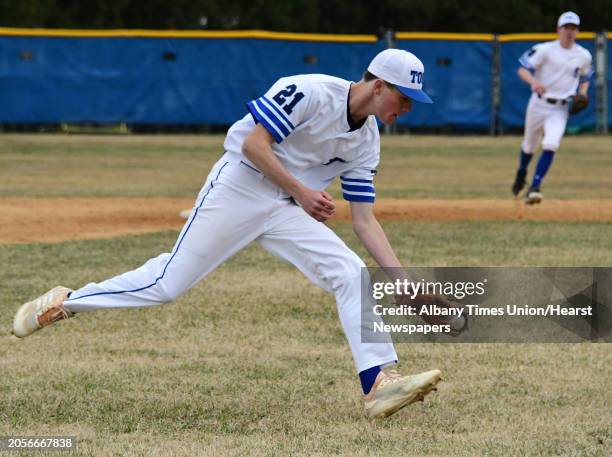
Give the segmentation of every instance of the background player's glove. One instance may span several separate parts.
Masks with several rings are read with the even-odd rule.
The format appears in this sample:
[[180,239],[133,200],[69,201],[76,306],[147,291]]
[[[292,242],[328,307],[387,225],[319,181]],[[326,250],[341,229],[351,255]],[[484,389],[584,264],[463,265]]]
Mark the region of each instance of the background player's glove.
[[581,94],[577,94],[569,97],[569,115],[573,115],[580,112],[586,108],[589,104],[589,100],[588,96]]

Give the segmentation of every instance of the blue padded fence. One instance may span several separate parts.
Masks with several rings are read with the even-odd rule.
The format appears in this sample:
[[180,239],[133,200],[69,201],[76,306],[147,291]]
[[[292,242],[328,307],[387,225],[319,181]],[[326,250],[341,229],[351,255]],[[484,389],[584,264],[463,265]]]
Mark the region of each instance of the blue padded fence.
[[63,122],[203,124],[231,124],[246,113],[245,103],[263,94],[280,76],[305,73],[327,73],[349,79],[358,79],[372,57],[382,49],[380,43],[336,43],[246,39],[101,38],[0,37],[0,122],[32,123]]
[[[357,81],[374,55],[386,47],[385,42],[373,36],[360,37],[278,34],[271,32],[227,34],[223,36],[171,33],[118,34],[30,32],[26,29],[0,29],[0,123],[97,123],[229,125],[246,113],[245,103],[263,94],[280,76],[307,73],[324,73]],[[492,76],[496,42],[493,35],[471,35],[398,33],[396,47],[414,52],[425,64],[425,88],[436,103],[432,105],[415,104],[413,112],[399,119],[399,125],[409,127],[445,127],[488,131],[495,117],[501,129],[522,127],[530,89],[517,75],[518,59],[525,50],[541,40],[500,40],[500,103],[496,114],[492,96],[494,80]],[[595,102],[586,111],[572,118],[569,125],[591,128],[596,124]],[[612,94],[612,46],[608,46],[608,91]],[[594,55],[594,41],[589,39],[578,41]],[[594,79],[589,92],[593,101],[596,96]],[[608,111],[612,114],[612,102],[608,98]]]
[[412,52],[422,60],[426,70],[424,88],[434,101],[432,105],[415,103],[412,113],[399,119],[398,124],[412,127],[423,126],[431,127],[450,126],[465,128],[488,129],[491,121],[492,111],[492,98],[491,94],[493,41],[419,40],[397,40],[397,47]]

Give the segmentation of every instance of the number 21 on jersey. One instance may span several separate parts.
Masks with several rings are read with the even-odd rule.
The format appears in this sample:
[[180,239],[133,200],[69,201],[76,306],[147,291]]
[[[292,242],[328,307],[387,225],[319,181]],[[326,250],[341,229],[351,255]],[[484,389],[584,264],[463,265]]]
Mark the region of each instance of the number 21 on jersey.
[[296,92],[297,88],[296,84],[291,84],[276,94],[273,99],[287,114],[291,114],[294,108],[300,100],[304,99],[304,94],[301,92]]

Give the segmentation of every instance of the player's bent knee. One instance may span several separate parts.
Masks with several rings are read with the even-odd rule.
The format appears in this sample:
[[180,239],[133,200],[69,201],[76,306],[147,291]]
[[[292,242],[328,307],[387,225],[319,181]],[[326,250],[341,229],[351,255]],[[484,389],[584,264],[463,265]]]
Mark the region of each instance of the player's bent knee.
[[534,154],[537,147],[537,144],[535,144],[531,141],[523,141],[521,144],[521,152],[528,155],[532,155]]
[[343,263],[337,274],[338,282],[341,283],[352,283],[359,280],[366,275],[365,279],[369,278],[365,263],[355,254],[353,252],[351,257],[347,257]]
[[[351,252],[351,255],[349,259],[346,263],[346,267],[345,276],[348,277],[361,276],[363,271],[366,267],[365,263],[355,254]],[[367,275],[367,270],[366,273]]]
[[542,146],[542,150],[546,150],[554,153],[556,152],[560,145],[559,143],[549,143],[547,144],[543,144]]
[[185,293],[186,293],[188,289],[176,287],[168,284],[164,282],[157,283],[157,286],[159,295],[161,299],[165,303],[173,302]]

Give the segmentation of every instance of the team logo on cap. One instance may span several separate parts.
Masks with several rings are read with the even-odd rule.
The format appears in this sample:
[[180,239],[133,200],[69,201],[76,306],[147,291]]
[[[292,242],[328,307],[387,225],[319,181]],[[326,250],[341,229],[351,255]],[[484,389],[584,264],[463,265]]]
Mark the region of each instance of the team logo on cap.
[[423,103],[433,103],[431,99],[422,89],[424,74],[424,68],[423,64],[418,57],[408,51],[397,49],[387,49],[376,55],[368,67],[368,71],[376,77],[394,85],[401,93],[415,101]]

